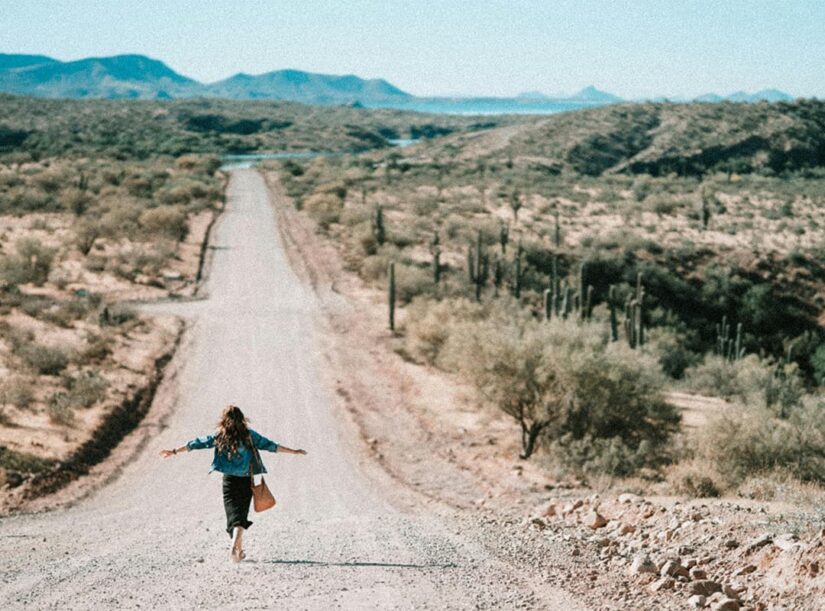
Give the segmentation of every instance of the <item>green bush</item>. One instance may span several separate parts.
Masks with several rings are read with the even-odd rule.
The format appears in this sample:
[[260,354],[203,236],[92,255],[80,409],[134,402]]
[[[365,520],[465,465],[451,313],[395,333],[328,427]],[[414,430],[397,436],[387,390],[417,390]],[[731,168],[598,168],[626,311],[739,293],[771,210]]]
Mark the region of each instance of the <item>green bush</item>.
[[630,473],[640,467],[660,464],[667,459],[666,443],[681,421],[678,412],[664,401],[661,394],[661,379],[654,361],[620,344],[609,343],[603,326],[554,320],[548,323],[518,318],[506,308],[500,307],[485,320],[453,324],[439,358],[448,367],[466,374],[484,399],[515,419],[522,428],[522,456],[529,457],[540,437],[562,461],[580,470],[607,469],[616,474]]
[[726,411],[700,430],[699,444],[701,456],[716,466],[717,470],[725,475],[730,485],[735,485],[751,475],[782,471],[790,474],[799,480],[825,483],[825,401],[810,399],[792,411],[787,418],[778,418],[772,410],[759,407],[735,408]]
[[810,358],[810,363],[814,373],[814,378],[817,384],[821,385],[825,385],[825,343],[823,343],[813,353]]
[[717,355],[707,355],[702,363],[686,370],[685,379],[686,387],[692,391],[761,407],[772,408],[782,416],[798,404],[804,392],[804,385],[796,364],[787,364],[779,367],[752,354],[735,361],[729,361]]

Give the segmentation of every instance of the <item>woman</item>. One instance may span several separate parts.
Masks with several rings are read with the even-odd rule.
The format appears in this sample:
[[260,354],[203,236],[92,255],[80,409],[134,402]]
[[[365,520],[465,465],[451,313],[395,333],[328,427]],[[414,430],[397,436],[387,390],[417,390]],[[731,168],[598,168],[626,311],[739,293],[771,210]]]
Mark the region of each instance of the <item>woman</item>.
[[267,472],[255,448],[275,452],[305,455],[307,451],[300,449],[291,449],[267,439],[248,427],[248,422],[241,410],[236,405],[229,405],[223,412],[215,434],[193,439],[181,447],[170,450],[161,450],[160,455],[167,458],[181,452],[199,449],[214,448],[214,455],[210,471],[218,471],[223,473],[223,498],[227,521],[227,531],[232,538],[231,559],[237,563],[245,557],[243,550],[243,534],[253,523],[247,519],[252,494],[250,468],[254,474],[262,474]]

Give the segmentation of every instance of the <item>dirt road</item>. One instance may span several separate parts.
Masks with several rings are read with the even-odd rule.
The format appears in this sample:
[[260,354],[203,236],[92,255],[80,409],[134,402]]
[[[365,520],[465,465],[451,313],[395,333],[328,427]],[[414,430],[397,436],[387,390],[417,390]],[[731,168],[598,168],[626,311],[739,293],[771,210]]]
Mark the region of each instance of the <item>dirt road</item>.
[[[473,518],[427,502],[410,502],[410,494],[368,465],[321,384],[314,324],[319,313],[313,292],[291,271],[282,249],[264,181],[254,170],[237,170],[230,179],[228,207],[213,232],[214,258],[207,286],[207,301],[158,308],[186,315],[193,321],[176,359],[177,375],[170,381],[179,399],[163,430],[154,436],[114,481],[68,510],[6,518],[0,524],[0,608],[271,608],[288,606],[293,609],[366,608],[513,608],[584,609],[563,590],[509,564],[490,552],[498,544],[474,526]],[[228,560],[229,540],[224,528],[219,476],[207,474],[212,451],[194,452],[162,461],[157,452],[212,430],[220,408],[230,401],[243,407],[257,430],[289,446],[307,448],[309,456],[263,454],[279,507],[251,518],[255,523],[247,536],[247,560],[236,566]]]

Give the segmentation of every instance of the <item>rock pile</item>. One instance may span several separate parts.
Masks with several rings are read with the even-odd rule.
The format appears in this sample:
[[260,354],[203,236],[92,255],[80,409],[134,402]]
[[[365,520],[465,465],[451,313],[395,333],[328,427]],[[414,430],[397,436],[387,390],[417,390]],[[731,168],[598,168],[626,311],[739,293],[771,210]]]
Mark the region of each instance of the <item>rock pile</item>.
[[598,549],[598,557],[604,571],[621,569],[627,577],[629,587],[647,587],[651,593],[683,597],[689,608],[722,611],[753,610],[825,609],[825,584],[823,572],[825,558],[825,529],[803,541],[790,532],[776,532],[777,523],[769,519],[764,510],[740,507],[730,504],[675,503],[666,507],[630,493],[604,499],[595,494],[585,498],[552,499],[536,513],[528,523],[538,526],[546,536],[569,540],[571,528],[577,538],[587,540]]

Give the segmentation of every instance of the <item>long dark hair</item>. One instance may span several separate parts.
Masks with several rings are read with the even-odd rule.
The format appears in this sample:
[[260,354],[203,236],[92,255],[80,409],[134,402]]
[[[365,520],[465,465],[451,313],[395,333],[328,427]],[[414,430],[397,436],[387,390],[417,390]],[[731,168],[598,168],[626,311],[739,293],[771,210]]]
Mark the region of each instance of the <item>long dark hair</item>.
[[215,442],[216,447],[219,452],[231,457],[237,453],[240,443],[244,442],[248,439],[249,433],[248,422],[240,408],[231,404],[224,409],[219,422]]

